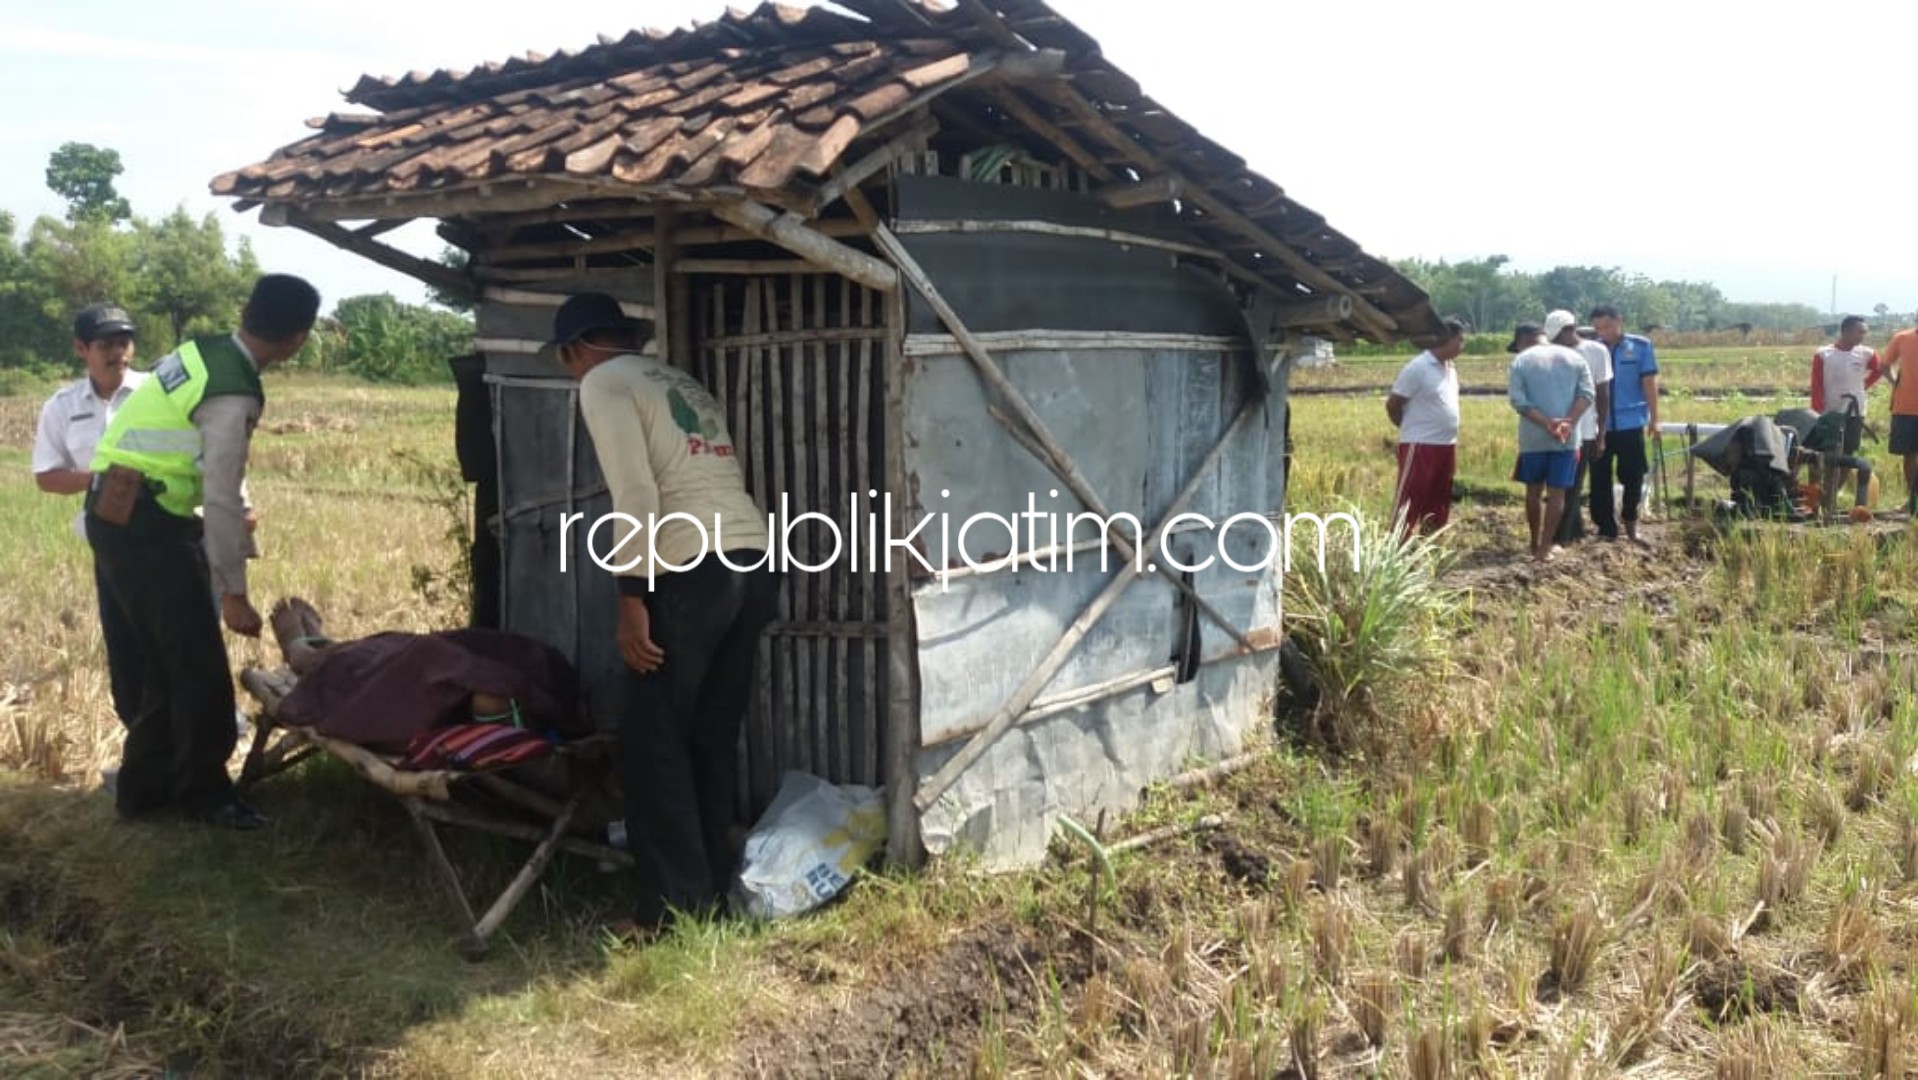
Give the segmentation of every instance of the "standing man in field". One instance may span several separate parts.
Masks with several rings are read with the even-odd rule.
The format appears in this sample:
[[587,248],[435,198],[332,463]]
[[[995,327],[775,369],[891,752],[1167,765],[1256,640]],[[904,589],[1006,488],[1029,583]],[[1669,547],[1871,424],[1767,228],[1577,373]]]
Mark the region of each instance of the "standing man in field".
[[1888,441],[1890,452],[1901,456],[1904,478],[1907,488],[1906,512],[1918,517],[1918,378],[1910,377],[1909,366],[1918,362],[1918,329],[1908,329],[1896,332],[1888,342],[1883,366],[1893,387],[1891,402],[1892,415]]
[[[82,495],[88,490],[95,448],[114,413],[148,376],[131,368],[136,352],[136,327],[124,309],[106,302],[87,306],[76,315],[73,326],[73,350],[84,366],[83,376],[57,390],[43,405],[37,427],[31,465],[38,490],[55,495]],[[118,607],[111,604],[97,560],[93,567],[97,607],[108,666],[110,695],[115,712],[124,726],[130,726],[138,712],[144,676],[144,657],[139,638]],[[75,532],[85,539],[84,508],[72,519]]]
[[[1621,518],[1626,536],[1632,543],[1647,546],[1637,529],[1644,481],[1648,472],[1647,433],[1658,425],[1658,367],[1652,342],[1644,336],[1624,333],[1621,312],[1610,304],[1594,307],[1589,318],[1601,341],[1609,350],[1613,378],[1603,445],[1591,466],[1590,508],[1595,528],[1606,540],[1617,540]],[[1623,486],[1623,506],[1615,509],[1613,490],[1614,470]]]
[[[1876,351],[1863,344],[1866,334],[1866,319],[1849,314],[1842,320],[1838,337],[1834,342],[1818,349],[1812,358],[1810,404],[1812,411],[1821,415],[1828,411],[1847,411],[1850,402],[1855,400],[1860,418],[1867,416],[1868,391],[1883,377],[1884,370]],[[1855,453],[1857,445],[1844,446],[1844,453]]]
[[618,647],[627,667],[619,724],[627,839],[641,887],[630,932],[649,939],[681,914],[713,912],[724,904],[736,869],[731,834],[738,769],[737,743],[753,690],[759,636],[778,615],[778,578],[770,565],[768,521],[746,486],[722,408],[702,383],[659,358],[640,355],[652,331],[649,323],[627,317],[614,296],[582,293],[560,307],[547,348],[579,384],[579,404],[616,511],[639,525],[614,520],[612,555],[600,563],[616,573]]
[[1589,366],[1578,351],[1549,341],[1577,321],[1567,313],[1555,311],[1543,330],[1534,324],[1520,324],[1506,351],[1516,353],[1508,372],[1508,397],[1519,418],[1519,452],[1513,479],[1526,485],[1526,513],[1533,560],[1542,563],[1555,557],[1559,550],[1554,541],[1568,492],[1575,483],[1578,453],[1576,438],[1580,418],[1592,408],[1596,394]]
[[1586,361],[1593,377],[1595,392],[1594,408],[1580,417],[1577,432],[1579,451],[1576,474],[1572,488],[1568,491],[1565,509],[1556,536],[1556,542],[1562,545],[1582,540],[1585,535],[1583,520],[1585,510],[1580,504],[1579,493],[1592,462],[1603,452],[1605,428],[1609,412],[1612,375],[1609,350],[1595,339],[1596,331],[1589,338],[1570,311],[1556,311],[1547,317],[1547,327],[1560,326],[1559,332],[1550,338],[1553,344],[1575,349]]
[[[266,400],[259,373],[299,352],[317,315],[320,298],[309,282],[294,276],[273,273],[256,282],[235,333],[190,339],[161,360],[110,422],[95,453],[85,527],[107,587],[109,601],[133,627],[147,658],[140,709],[127,734],[114,798],[121,818],[138,820],[171,810],[203,823],[226,828],[257,829],[267,820],[238,798],[225,765],[237,741],[232,676],[219,621],[241,636],[259,637],[262,619],[248,598],[245,511],[241,494],[250,442]],[[218,594],[219,614],[207,600]]]
[[1442,342],[1420,353],[1402,368],[1386,400],[1386,413],[1399,432],[1397,447],[1398,473],[1394,513],[1403,511],[1407,528],[1428,534],[1448,524],[1456,469],[1456,452],[1459,433],[1458,375],[1454,362],[1464,346],[1465,324],[1450,316],[1443,321],[1449,336]]

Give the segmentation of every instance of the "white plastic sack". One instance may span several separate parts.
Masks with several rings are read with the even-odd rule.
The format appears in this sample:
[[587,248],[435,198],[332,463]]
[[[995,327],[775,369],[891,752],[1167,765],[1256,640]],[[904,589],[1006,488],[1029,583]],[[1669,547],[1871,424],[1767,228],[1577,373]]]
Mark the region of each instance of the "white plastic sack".
[[830,900],[844,888],[854,870],[866,863],[886,840],[882,800],[874,789],[855,785],[837,786],[803,772],[787,771],[777,795],[747,839],[735,897],[750,917],[776,919],[804,913]]

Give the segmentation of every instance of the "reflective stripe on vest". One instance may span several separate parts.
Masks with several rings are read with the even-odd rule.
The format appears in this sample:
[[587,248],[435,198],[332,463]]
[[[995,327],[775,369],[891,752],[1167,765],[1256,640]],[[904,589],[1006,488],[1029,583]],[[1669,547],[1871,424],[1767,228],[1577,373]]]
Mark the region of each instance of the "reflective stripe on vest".
[[116,464],[132,468],[164,486],[155,497],[164,510],[181,517],[192,517],[203,496],[202,449],[200,434],[190,418],[208,387],[208,369],[195,343],[189,339],[160,363],[116,412],[100,442],[91,467],[96,473]]

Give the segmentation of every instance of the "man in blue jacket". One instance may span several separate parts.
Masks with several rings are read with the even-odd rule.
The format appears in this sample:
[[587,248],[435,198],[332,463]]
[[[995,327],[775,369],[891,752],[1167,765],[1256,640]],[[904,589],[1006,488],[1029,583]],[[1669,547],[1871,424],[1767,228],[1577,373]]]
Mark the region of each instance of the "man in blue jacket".
[[[1607,540],[1617,540],[1620,520],[1631,543],[1648,546],[1637,530],[1644,483],[1648,471],[1647,432],[1655,430],[1658,423],[1658,367],[1652,342],[1644,336],[1624,333],[1621,312],[1612,305],[1600,305],[1591,311],[1589,321],[1611,353],[1613,378],[1603,448],[1591,465],[1590,513],[1597,531]],[[1623,505],[1614,511],[1613,476],[1615,470],[1622,486]]]

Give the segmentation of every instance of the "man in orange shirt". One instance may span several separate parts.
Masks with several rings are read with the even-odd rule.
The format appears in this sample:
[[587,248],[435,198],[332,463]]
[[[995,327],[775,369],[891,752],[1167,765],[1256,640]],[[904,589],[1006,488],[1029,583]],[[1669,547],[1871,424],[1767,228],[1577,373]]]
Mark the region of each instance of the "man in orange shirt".
[[1918,363],[1918,330],[1904,329],[1893,335],[1884,352],[1884,367],[1892,387],[1892,416],[1888,442],[1890,451],[1902,457],[1903,473],[1907,488],[1906,511],[1918,516],[1918,379],[1908,378],[1906,368],[1907,362]]

